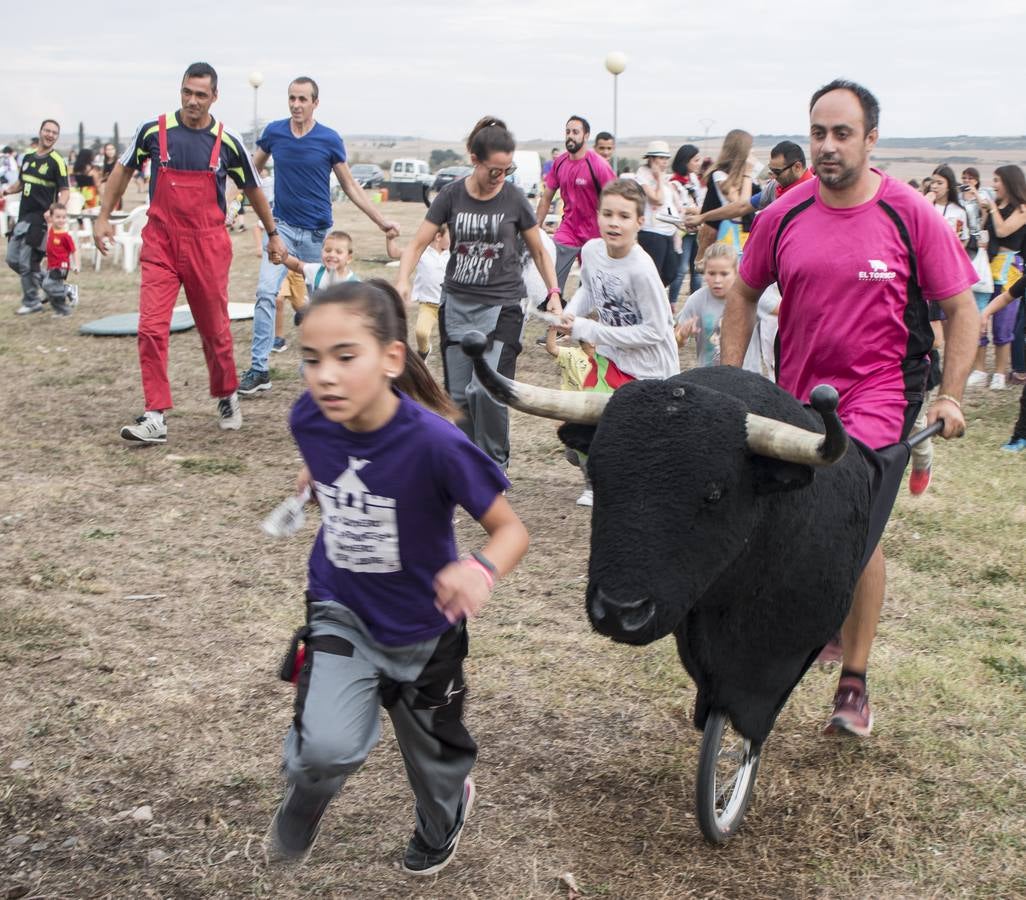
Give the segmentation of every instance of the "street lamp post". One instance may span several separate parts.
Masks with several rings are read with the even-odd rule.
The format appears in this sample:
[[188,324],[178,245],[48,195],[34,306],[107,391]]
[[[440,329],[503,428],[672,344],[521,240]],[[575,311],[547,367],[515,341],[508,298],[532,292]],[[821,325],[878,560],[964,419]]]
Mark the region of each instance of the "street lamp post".
[[703,151],[708,156],[708,139],[711,127],[715,122],[716,120],[709,118],[703,118],[699,120],[704,128]]
[[259,131],[258,108],[257,104],[258,90],[264,81],[264,77],[262,73],[258,71],[254,71],[250,73],[248,80],[254,91],[253,120],[253,139],[252,143],[254,148],[259,137]]
[[611,51],[605,59],[605,67],[613,76],[613,131],[616,142],[613,159],[613,171],[617,174],[618,162],[619,133],[618,128],[618,76],[625,70],[627,63],[627,56],[621,51]]

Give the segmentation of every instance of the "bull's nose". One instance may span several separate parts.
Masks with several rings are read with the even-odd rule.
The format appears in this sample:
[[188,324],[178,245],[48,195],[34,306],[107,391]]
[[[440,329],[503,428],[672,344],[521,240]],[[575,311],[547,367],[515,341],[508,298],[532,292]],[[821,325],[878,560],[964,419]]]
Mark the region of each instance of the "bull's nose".
[[603,633],[620,633],[628,636],[637,634],[647,628],[651,624],[656,612],[655,605],[651,598],[645,597],[627,601],[620,600],[609,595],[600,588],[596,588],[589,599],[589,610],[594,623]]

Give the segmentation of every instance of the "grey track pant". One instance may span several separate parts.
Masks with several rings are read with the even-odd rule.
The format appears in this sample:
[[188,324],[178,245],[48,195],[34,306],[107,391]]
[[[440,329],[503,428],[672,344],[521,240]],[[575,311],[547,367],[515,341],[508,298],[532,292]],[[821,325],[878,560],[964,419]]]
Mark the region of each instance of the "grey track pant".
[[331,797],[342,788],[348,776],[358,769],[379,739],[379,706],[385,706],[392,722],[416,802],[416,828],[430,847],[445,847],[456,827],[464,792],[464,782],[476,759],[477,747],[461,721],[465,688],[461,664],[467,652],[467,631],[463,623],[430,640],[402,647],[388,647],[373,641],[359,617],[337,602],[311,602],[311,636],[303,669],[298,680],[294,722],[284,741],[284,767],[289,783],[307,795]]
[[458,423],[462,431],[504,471],[508,468],[510,451],[509,436],[509,416],[507,407],[494,399],[478,381],[474,373],[471,359],[464,354],[460,345],[461,338],[470,331],[479,331],[489,338],[489,346],[484,357],[495,370],[509,378],[515,377],[516,359],[520,352],[524,321],[523,311],[519,303],[502,306],[492,306],[468,301],[443,291],[439,315],[439,328],[444,357],[445,388],[464,416]]
[[555,265],[557,278],[557,282],[561,292],[565,289],[566,283],[574,262],[582,248],[564,245],[556,243],[556,258]]

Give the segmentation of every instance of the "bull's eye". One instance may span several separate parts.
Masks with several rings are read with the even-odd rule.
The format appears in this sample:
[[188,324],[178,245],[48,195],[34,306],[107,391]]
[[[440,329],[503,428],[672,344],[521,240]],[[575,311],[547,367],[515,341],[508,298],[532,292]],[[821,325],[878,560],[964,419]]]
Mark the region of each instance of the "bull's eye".
[[710,504],[716,503],[723,497],[723,489],[722,485],[714,483],[706,484],[706,490],[704,498],[705,503]]

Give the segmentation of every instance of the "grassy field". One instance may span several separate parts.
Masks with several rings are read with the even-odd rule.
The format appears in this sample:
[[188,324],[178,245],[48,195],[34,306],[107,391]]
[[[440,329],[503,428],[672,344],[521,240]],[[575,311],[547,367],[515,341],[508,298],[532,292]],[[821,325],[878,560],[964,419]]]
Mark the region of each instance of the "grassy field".
[[[126,447],[117,432],[142,409],[134,339],[78,336],[81,321],[135,308],[139,278],[106,266],[80,275],[82,303],[74,318],[14,317],[18,283],[9,271],[0,272],[0,296],[7,323],[0,334],[0,463],[0,897],[178,898],[295,897],[567,898],[574,895],[559,876],[572,873],[585,898],[1026,897],[1026,611],[1025,603],[1026,459],[997,450],[1010,433],[1019,392],[970,394],[966,439],[937,448],[934,484],[922,499],[903,492],[884,540],[891,580],[870,676],[877,730],[865,743],[822,737],[837,672],[812,671],[793,694],[765,748],[759,782],[742,834],[720,850],[704,844],[693,815],[692,790],[700,736],[688,724],[694,693],[669,639],[641,650],[615,645],[591,632],[583,609],[589,514],[575,505],[580,475],[562,460],[553,423],[513,415],[512,501],[533,534],[533,549],[472,628],[467,722],[480,744],[479,800],[456,862],[436,879],[409,881],[397,867],[412,826],[412,799],[391,730],[331,809],[311,861],[301,874],[265,868],[258,846],[281,790],[278,749],[291,715],[291,689],[274,677],[291,630],[301,621],[305,563],[317,517],[293,540],[271,542],[257,528],[261,519],[289,490],[300,461],[285,427],[287,410],[301,390],[296,349],[274,357],[273,391],[244,404],[245,424],[238,434],[218,431],[196,332],[171,337],[171,377],[176,399],[166,447]],[[336,220],[355,234],[360,275],[395,275],[382,265],[383,240],[351,206],[339,205]],[[237,234],[231,299],[251,301],[258,267],[251,237]],[[519,370],[524,380],[557,384],[532,324]],[[424,209],[392,203],[389,210],[410,234]],[[239,368],[246,366],[252,324],[234,324]],[[457,525],[463,547],[479,546],[479,528],[463,513]]]

